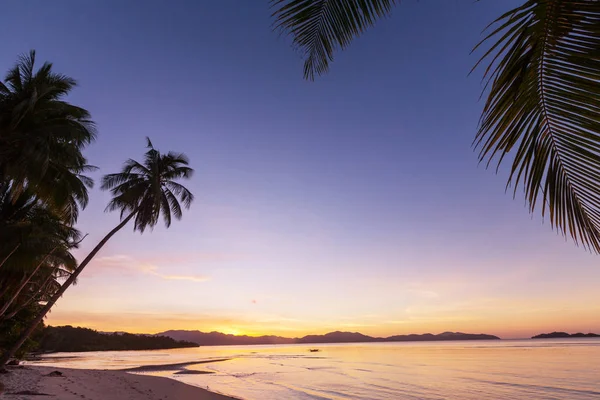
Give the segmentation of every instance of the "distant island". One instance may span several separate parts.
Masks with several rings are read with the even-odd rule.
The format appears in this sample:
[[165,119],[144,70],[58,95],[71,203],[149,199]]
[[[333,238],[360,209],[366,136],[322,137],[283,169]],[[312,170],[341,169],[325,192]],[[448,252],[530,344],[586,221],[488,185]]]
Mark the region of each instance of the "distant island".
[[289,338],[271,335],[257,337],[242,335],[234,335],[217,332],[206,333],[199,331],[171,330],[156,334],[132,334],[124,332],[99,332],[91,329],[71,326],[61,326],[57,327],[47,326],[37,339],[38,345],[35,351],[39,353],[138,350],[168,349],[207,346],[228,345],[299,344],[336,343],[393,342],[424,341],[481,340],[500,340],[497,336],[482,334],[470,334],[458,332],[446,332],[436,335],[428,333],[422,334],[397,335],[383,338],[369,336],[354,332],[333,332],[322,335],[310,335],[298,338]]
[[225,334],[218,332],[213,332],[207,333],[199,331],[177,330],[169,330],[156,335],[166,336],[178,340],[182,340],[195,343],[201,346],[230,345],[253,345],[276,344],[305,344],[328,343],[352,343],[375,342],[396,342],[419,341],[441,341],[464,340],[499,340],[500,338],[496,336],[484,334],[470,334],[458,332],[446,332],[436,335],[428,333],[423,334],[398,335],[382,338],[369,336],[354,332],[342,332],[338,331],[329,333],[322,335],[310,335],[299,338],[288,338],[277,336],[260,336],[256,337],[243,335],[237,335]]
[[101,333],[91,329],[78,327],[66,326],[55,327],[49,326],[44,329],[38,341],[39,345],[36,351],[44,353],[57,352],[77,352],[100,351],[129,350],[146,350],[197,347],[200,346],[195,343],[177,340],[170,337],[155,335],[138,335],[126,333]]
[[564,338],[595,338],[600,337],[600,334],[590,333],[585,334],[583,333],[579,333],[571,334],[564,332],[553,332],[551,333],[543,333],[532,337],[532,339],[541,339]]

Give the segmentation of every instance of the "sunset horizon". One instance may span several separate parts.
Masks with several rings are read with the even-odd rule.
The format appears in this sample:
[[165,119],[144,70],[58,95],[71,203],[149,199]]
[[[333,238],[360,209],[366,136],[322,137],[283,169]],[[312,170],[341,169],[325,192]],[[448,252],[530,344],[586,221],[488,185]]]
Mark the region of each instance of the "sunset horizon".
[[0,57],[0,397],[106,400],[456,400],[554,399],[587,400],[600,397],[600,133],[600,0],[407,1],[377,0],[59,1],[4,3],[0,24],[7,34]]
[[[92,329],[103,332],[124,332],[136,334],[157,334],[170,330],[198,331],[207,333],[214,332],[239,336],[244,335],[255,337],[271,335],[292,338],[301,337],[309,335],[321,335],[335,331],[350,332],[356,332],[375,337],[386,337],[397,335],[456,332],[479,334],[489,334],[505,339],[520,339],[529,338],[537,334],[555,332],[580,333],[599,333],[600,329],[584,323],[559,323],[551,321],[534,325],[506,330],[496,327],[502,324],[490,324],[480,323],[469,325],[435,323],[427,325],[413,324],[409,322],[401,324],[397,323],[375,327],[368,324],[357,324],[321,325],[315,324],[316,328],[290,328],[274,325],[270,327],[259,322],[260,330],[247,323],[221,323],[218,318],[213,323],[200,319],[204,322],[191,322],[187,319],[177,320],[155,316],[121,313],[114,323],[95,322],[98,316],[91,315],[79,317],[71,314],[69,318],[49,318],[47,324],[51,326],[72,326]],[[579,314],[572,319],[594,318],[594,315],[583,315]],[[157,324],[151,321],[164,320]],[[119,322],[127,319],[132,322]],[[148,321],[147,325],[139,321]],[[194,320],[194,315],[189,318]],[[105,319],[105,315],[99,317]]]
[[[48,326],[71,326],[91,329],[101,332],[123,332],[135,334],[147,334],[156,335],[170,330],[179,331],[197,331],[205,333],[217,332],[228,335],[257,337],[264,336],[279,336],[287,338],[297,338],[312,335],[322,335],[333,332],[359,333],[377,338],[383,338],[396,335],[409,335],[438,334],[446,332],[452,332],[474,334],[488,334],[496,336],[503,340],[520,339],[527,339],[539,334],[556,332],[577,333],[598,333],[600,329],[586,328],[582,324],[573,326],[563,325],[551,323],[539,325],[540,329],[530,328],[525,328],[509,331],[505,334],[487,328],[460,329],[462,328],[446,329],[436,326],[431,329],[424,328],[406,329],[391,329],[381,330],[377,328],[373,329],[367,326],[363,328],[359,325],[346,326],[342,325],[337,327],[333,325],[319,329],[293,330],[275,327],[271,329],[259,330],[253,330],[249,328],[245,328],[243,324],[237,324],[226,326],[216,324],[212,325],[178,324],[165,323],[164,328],[135,328],[140,324],[131,325],[119,323],[115,325],[95,324],[88,319],[76,320],[63,320],[57,319],[55,323],[48,321]],[[131,318],[131,315],[124,314],[122,318]],[[130,329],[122,328],[130,325]]]

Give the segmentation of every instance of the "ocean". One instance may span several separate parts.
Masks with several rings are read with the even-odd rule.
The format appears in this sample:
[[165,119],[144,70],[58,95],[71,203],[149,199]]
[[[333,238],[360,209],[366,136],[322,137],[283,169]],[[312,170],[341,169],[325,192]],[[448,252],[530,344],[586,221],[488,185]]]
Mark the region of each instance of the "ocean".
[[[523,340],[342,344],[249,346],[216,346],[170,350],[73,353],[58,353],[44,356],[41,360],[29,363],[73,368],[118,369],[146,366],[185,363],[178,366],[160,368],[142,373],[168,377],[214,391],[248,400],[276,400],[289,399],[312,400],[383,400],[496,399],[500,400],[517,399],[537,400],[558,399],[580,400],[589,399],[600,399],[600,339],[563,339],[559,340]],[[190,371],[210,372],[210,374],[190,374]],[[320,350],[310,353],[310,348]],[[187,374],[176,373],[187,370]],[[198,363],[213,360],[221,361]]]

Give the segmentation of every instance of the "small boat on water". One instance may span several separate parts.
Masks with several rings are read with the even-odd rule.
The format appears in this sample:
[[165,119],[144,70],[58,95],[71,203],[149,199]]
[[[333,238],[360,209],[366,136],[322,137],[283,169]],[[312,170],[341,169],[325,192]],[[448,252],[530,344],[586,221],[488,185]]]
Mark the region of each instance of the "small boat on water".
[[319,349],[309,349],[310,352],[318,352],[321,350]]

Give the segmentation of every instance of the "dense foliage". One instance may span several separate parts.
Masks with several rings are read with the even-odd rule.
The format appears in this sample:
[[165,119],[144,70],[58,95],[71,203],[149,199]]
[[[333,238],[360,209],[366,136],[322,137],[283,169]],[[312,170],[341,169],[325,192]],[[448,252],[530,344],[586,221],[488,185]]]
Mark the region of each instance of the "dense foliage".
[[[0,323],[0,349],[5,349],[10,347],[19,337],[25,328],[26,328],[39,312],[41,307],[37,304],[30,304],[19,311],[16,315],[9,319],[3,319]],[[22,358],[25,354],[38,348],[40,337],[44,329],[44,324],[40,323],[34,332],[15,354],[16,358]]]
[[[48,301],[58,292],[62,280],[75,270],[77,263],[71,252],[81,239],[79,231],[74,228],[80,210],[88,204],[88,189],[94,183],[82,174],[91,169],[82,152],[95,138],[95,130],[89,112],[66,102],[65,98],[76,85],[75,79],[53,72],[52,64],[46,62],[36,71],[34,51],[22,56],[0,84],[0,350],[5,351],[22,336],[42,310],[42,304]],[[35,324],[17,355],[33,347],[35,335],[43,325]]]
[[[97,136],[89,111],[66,102],[65,98],[76,85],[76,80],[55,72],[49,62],[35,69],[35,52],[22,56],[0,84],[0,352],[0,371],[11,357],[19,356],[36,345],[35,340],[43,325],[43,319],[58,300],[109,239],[130,221],[134,219],[134,230],[143,231],[156,225],[161,215],[168,227],[173,217],[181,219],[183,207],[189,208],[194,196],[177,180],[190,178],[193,172],[184,154],[170,152],[164,155],[154,148],[148,139],[148,150],[143,164],[129,159],[120,173],[105,175],[101,189],[112,190],[113,197],[106,211],[120,210],[122,221],[99,242],[82,262],[78,263],[71,252],[83,240],[75,226],[80,212],[88,204],[88,190],[94,182],[83,174],[93,169],[88,163],[82,152]],[[73,341],[70,345],[80,344],[79,350],[134,349],[182,347],[167,338],[146,339],[131,335],[115,337],[93,336],[88,332],[88,342]],[[70,343],[50,331],[41,347],[51,344],[63,348]]]
[[189,347],[198,347],[199,345],[195,343],[183,341],[178,341],[166,336],[159,336],[137,335],[126,333],[101,333],[94,330],[85,328],[68,326],[55,327],[49,326],[44,329],[41,335],[36,351],[43,352],[76,352],[97,351],[120,350],[142,350],[165,349]]

